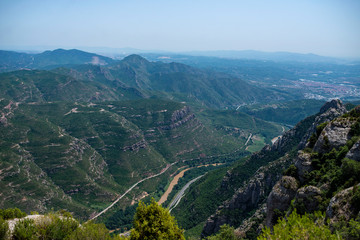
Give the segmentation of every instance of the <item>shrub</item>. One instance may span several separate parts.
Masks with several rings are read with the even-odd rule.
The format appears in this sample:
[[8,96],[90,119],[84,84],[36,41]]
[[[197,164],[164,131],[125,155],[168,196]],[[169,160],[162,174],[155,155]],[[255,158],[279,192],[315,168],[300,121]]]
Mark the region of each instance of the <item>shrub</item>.
[[37,239],[36,235],[37,229],[34,223],[34,220],[30,219],[23,219],[16,223],[13,234],[13,239],[16,240],[33,240]]
[[220,230],[216,235],[210,236],[207,238],[205,239],[210,240],[235,240],[240,239],[240,238],[236,236],[235,232],[234,227],[230,227],[229,225],[225,224],[220,227]]
[[7,220],[17,218],[21,218],[26,216],[27,215],[26,213],[21,211],[20,209],[16,208],[11,208],[7,209],[0,209],[0,217],[1,217],[5,220]]
[[8,234],[9,228],[8,224],[1,216],[0,219],[0,239],[6,239]]
[[258,240],[279,239],[316,239],[320,240],[335,239],[342,239],[338,234],[332,234],[329,228],[325,223],[325,215],[320,213],[315,213],[315,219],[312,219],[306,214],[302,216],[298,214],[294,211],[286,218],[280,219],[273,229],[273,232],[268,228],[263,229],[263,233],[258,237]]
[[109,233],[109,231],[105,226],[104,224],[101,224],[87,223],[78,228],[71,234],[65,239],[70,240],[108,240],[112,239]]

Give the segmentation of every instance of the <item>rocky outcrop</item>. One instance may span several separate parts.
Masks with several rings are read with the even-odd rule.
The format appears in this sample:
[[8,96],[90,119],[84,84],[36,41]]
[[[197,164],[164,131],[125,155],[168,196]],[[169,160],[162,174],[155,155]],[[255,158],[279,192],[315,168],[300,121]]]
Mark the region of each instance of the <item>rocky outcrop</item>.
[[147,148],[148,144],[145,139],[142,140],[133,144],[132,145],[123,147],[123,150],[124,152],[129,151],[135,151],[135,152],[139,151],[139,149],[143,148]]
[[308,140],[311,136],[312,134],[316,133],[316,127],[320,124],[324,122],[329,122],[338,117],[346,113],[347,111],[343,104],[342,104],[341,100],[337,99],[336,99],[329,102],[328,102],[321,108],[319,113],[312,125],[307,131],[305,135],[303,137],[300,143],[298,149],[302,149],[308,146]]
[[[287,158],[282,158],[274,162],[273,162],[266,166],[260,168],[249,181],[236,191],[232,198],[225,202],[217,209],[216,213],[209,217],[206,223],[202,233],[203,236],[208,236],[218,231],[223,224],[238,225],[243,220],[248,221],[240,224],[240,233],[251,227],[253,221],[245,219],[246,213],[258,208],[264,201],[272,188],[281,176],[281,173],[274,171],[284,165],[286,165]],[[257,214],[253,215],[254,219],[265,213],[265,208]],[[240,213],[234,218],[233,214],[228,214],[235,212]]]
[[313,170],[313,168],[311,164],[311,157],[310,153],[306,153],[306,152],[300,150],[298,153],[297,157],[294,164],[297,170],[297,172],[300,182],[303,183],[305,174]]
[[267,208],[266,225],[269,226],[273,226],[276,215],[276,209],[280,211],[284,211],[287,210],[290,205],[291,201],[295,196],[297,192],[298,187],[298,183],[296,179],[293,177],[287,176],[283,176],[281,180],[277,182],[275,186],[273,188],[268,198],[267,203]]
[[360,140],[358,141],[357,141],[349,151],[346,156],[346,158],[352,159],[358,161],[360,161]]
[[182,108],[182,109],[174,111],[174,113],[173,113],[169,124],[164,126],[160,126],[160,129],[165,130],[169,130],[180,127],[182,125],[195,118],[195,116],[194,114],[190,112],[190,108],[187,106],[186,106]]
[[[330,223],[332,223],[337,222],[341,220],[348,221],[352,218],[357,217],[355,216],[359,214],[359,210],[356,209],[351,202],[350,198],[351,199],[353,195],[354,190],[353,188],[355,187],[351,187],[337,193],[334,197],[332,197],[326,211],[326,216],[330,219]],[[359,187],[360,183],[356,186]]]
[[313,151],[321,153],[325,153],[329,151],[334,148],[337,149],[341,146],[345,145],[348,140],[352,138],[351,137],[350,133],[351,127],[354,123],[354,121],[350,121],[349,119],[344,119],[340,118],[331,122],[323,129],[314,146]]
[[302,205],[301,206],[305,209],[302,209],[307,212],[312,212],[318,209],[318,207],[322,199],[321,196],[321,190],[318,188],[314,186],[306,186],[299,189],[298,190],[295,197],[295,204],[298,206]]
[[[250,229],[255,227],[255,230],[256,234],[260,234],[264,226],[261,222],[265,218],[266,214],[266,202],[259,207],[257,209],[253,215],[249,218],[244,220],[241,224],[236,230],[239,234],[240,237],[245,238]],[[259,223],[260,221],[260,225]]]

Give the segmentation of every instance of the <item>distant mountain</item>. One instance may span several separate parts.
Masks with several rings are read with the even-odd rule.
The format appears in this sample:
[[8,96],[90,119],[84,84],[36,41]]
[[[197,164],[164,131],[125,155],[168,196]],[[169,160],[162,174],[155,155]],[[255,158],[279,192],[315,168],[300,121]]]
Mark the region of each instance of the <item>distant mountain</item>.
[[242,104],[279,100],[292,99],[297,97],[286,93],[253,86],[246,82],[224,73],[219,73],[208,70],[203,70],[177,63],[150,62],[144,58],[138,55],[130,55],[121,61],[117,61],[106,66],[79,65],[53,70],[54,72],[65,75],[71,76],[79,80],[100,82],[104,84],[118,84],[132,88],[142,92],[144,96],[154,96],[203,105],[219,108],[235,108]]
[[199,51],[185,52],[184,55],[203,56],[207,56],[224,58],[237,59],[262,60],[282,62],[326,62],[330,63],[341,62],[345,60],[336,58],[322,56],[310,53],[306,54],[287,52],[267,52],[251,50],[236,51],[232,50],[221,50],[217,51]]
[[6,51],[0,50],[0,72],[16,70],[23,69],[37,69],[54,68],[55,66],[77,64],[84,64],[105,65],[115,61],[110,58],[95,54],[82,51],[75,49],[67,50],[61,49],[57,49],[52,51],[46,51],[42,53],[36,54],[31,54],[21,53],[10,51]]
[[[220,73],[209,70],[202,70],[179,63],[150,62],[139,55],[130,55],[119,62],[102,56],[77,50],[67,50],[59,49],[52,51],[48,51],[38,54],[28,54],[4,51],[0,52],[3,57],[0,63],[0,70],[5,71],[20,69],[43,69],[50,70],[59,75],[64,75],[73,78],[70,85],[61,85],[62,81],[67,81],[59,76],[50,76],[50,72],[19,73],[9,73],[0,76],[10,80],[12,74],[17,74],[17,78],[26,77],[27,81],[31,81],[31,75],[40,77],[35,82],[40,84],[39,79],[47,79],[46,84],[49,88],[42,90],[51,91],[48,99],[62,99],[55,96],[57,90],[61,86],[62,91],[68,91],[75,83],[80,85],[89,84],[89,89],[78,93],[83,96],[72,95],[69,99],[75,99],[83,101],[104,100],[115,100],[132,99],[136,97],[148,97],[152,96],[220,108],[235,108],[243,104],[292,99],[296,99],[298,96],[279,91],[253,86],[246,82],[225,73]],[[57,87],[53,79],[62,79]],[[97,97],[93,94],[85,95],[88,91],[96,93]],[[10,82],[6,84],[10,88],[15,85]],[[19,92],[22,88],[14,91]],[[78,89],[85,89],[84,86]],[[8,91],[4,87],[3,91]],[[44,96],[48,93],[43,92]]]

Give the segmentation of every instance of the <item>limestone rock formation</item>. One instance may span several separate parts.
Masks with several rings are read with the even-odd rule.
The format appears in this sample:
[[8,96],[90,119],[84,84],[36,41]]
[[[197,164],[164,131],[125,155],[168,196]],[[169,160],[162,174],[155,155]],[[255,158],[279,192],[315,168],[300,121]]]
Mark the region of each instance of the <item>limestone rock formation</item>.
[[281,180],[277,182],[275,186],[273,188],[268,198],[267,203],[267,208],[266,225],[271,227],[274,223],[274,218],[276,215],[275,210],[276,212],[276,209],[280,211],[284,211],[287,210],[290,205],[291,201],[295,196],[297,192],[298,187],[298,183],[296,179],[293,177],[287,176],[283,176]]
[[[351,217],[352,218],[357,216],[356,215],[360,212],[352,205],[350,200],[353,194],[353,188],[355,187],[351,187],[337,193],[334,197],[332,197],[326,211],[326,216],[330,219],[330,223],[333,223],[342,220],[349,221]],[[358,183],[357,187],[360,186]]]
[[297,192],[295,198],[295,204],[299,205],[301,204],[306,212],[312,212],[318,209],[318,206],[321,200],[321,190],[318,188],[314,186],[304,186],[306,187],[301,187]]
[[297,173],[299,177],[300,182],[303,182],[304,180],[304,175],[312,170],[313,168],[311,165],[311,163],[310,154],[300,150],[295,161],[295,166],[297,169]]
[[325,153],[329,151],[334,148],[338,149],[341,146],[345,145],[348,140],[351,139],[351,135],[349,134],[352,126],[354,122],[347,119],[341,119],[341,118],[331,122],[324,128],[315,144],[313,151],[321,153]]
[[343,104],[342,104],[341,100],[337,99],[335,99],[327,103],[321,108],[319,113],[311,127],[309,128],[307,132],[303,137],[300,143],[298,149],[302,149],[308,146],[308,140],[311,136],[312,134],[316,132],[316,127],[320,124],[324,122],[329,122],[338,117],[346,113],[347,111]]
[[346,156],[346,158],[352,159],[358,161],[360,161],[360,140],[358,141],[357,141],[349,151]]

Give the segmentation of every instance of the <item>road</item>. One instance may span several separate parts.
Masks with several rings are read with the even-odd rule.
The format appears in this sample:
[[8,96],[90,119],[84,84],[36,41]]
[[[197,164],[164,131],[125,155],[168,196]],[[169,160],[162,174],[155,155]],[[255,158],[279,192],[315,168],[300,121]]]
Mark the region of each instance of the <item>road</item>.
[[247,145],[250,140],[252,136],[252,134],[251,132],[245,144],[245,147]]
[[139,181],[130,187],[125,193],[120,196],[112,203],[106,208],[104,210],[97,214],[93,217],[89,219],[90,220],[88,221],[93,220],[100,216],[106,212],[111,208],[119,201],[128,193],[139,184],[144,181],[158,176],[164,173],[172,166],[178,162],[174,162],[174,163],[168,165],[163,169],[162,169],[160,173],[150,176]]
[[202,176],[199,176],[187,183],[176,195],[172,202],[170,203],[169,208],[170,213],[171,211],[171,210],[175,208],[177,206],[181,199],[184,195],[184,193],[190,185],[205,175],[200,175]]

